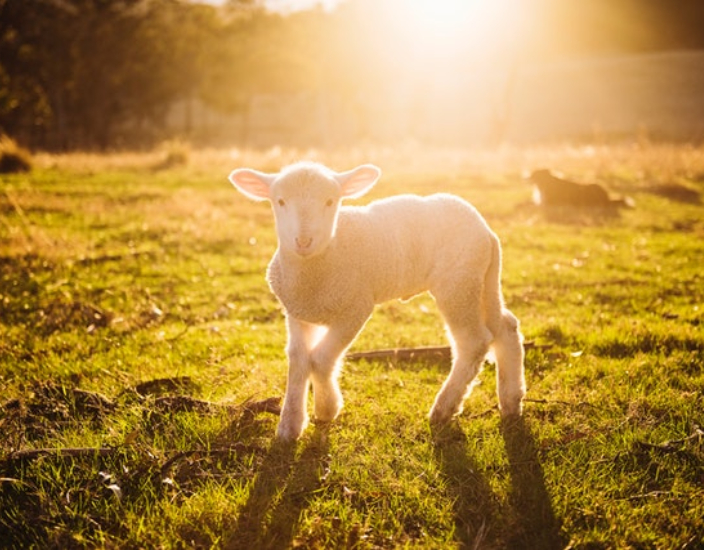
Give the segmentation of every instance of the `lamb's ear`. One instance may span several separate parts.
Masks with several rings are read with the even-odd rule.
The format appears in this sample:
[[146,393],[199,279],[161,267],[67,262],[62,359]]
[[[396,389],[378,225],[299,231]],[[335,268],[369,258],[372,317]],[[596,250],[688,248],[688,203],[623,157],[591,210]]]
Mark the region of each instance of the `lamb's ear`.
[[229,181],[242,193],[249,198],[258,201],[266,200],[270,198],[270,189],[271,185],[275,179],[277,175],[267,174],[255,170],[247,169],[235,169],[229,176]]
[[381,170],[377,167],[368,163],[346,172],[336,174],[335,178],[340,185],[341,189],[342,197],[353,198],[357,198],[363,195],[371,189],[376,183],[381,175]]

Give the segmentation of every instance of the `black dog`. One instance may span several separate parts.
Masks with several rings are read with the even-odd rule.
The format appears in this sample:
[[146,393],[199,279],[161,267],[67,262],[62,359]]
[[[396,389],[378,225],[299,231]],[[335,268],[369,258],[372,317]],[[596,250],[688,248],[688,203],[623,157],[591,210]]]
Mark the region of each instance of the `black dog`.
[[539,205],[545,207],[568,207],[584,209],[610,209],[622,207],[634,208],[634,201],[629,197],[611,197],[607,191],[600,184],[582,184],[558,177],[549,170],[545,169],[533,171],[526,179],[534,185],[534,201]]

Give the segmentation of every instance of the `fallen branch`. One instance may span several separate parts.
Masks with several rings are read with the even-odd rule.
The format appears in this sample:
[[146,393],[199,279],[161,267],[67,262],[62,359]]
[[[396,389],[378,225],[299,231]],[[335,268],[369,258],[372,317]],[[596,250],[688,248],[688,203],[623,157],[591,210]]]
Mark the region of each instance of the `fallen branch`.
[[7,458],[9,461],[32,460],[45,456],[50,456],[64,458],[75,458],[91,456],[109,456],[120,449],[116,447],[79,447],[77,448],[50,448],[28,449],[11,452]]
[[174,465],[177,461],[195,456],[209,456],[228,455],[234,453],[244,453],[255,454],[265,452],[261,447],[248,445],[238,442],[236,442],[229,446],[221,448],[214,448],[206,450],[198,449],[194,449],[177,452],[161,466],[160,471],[164,476]]
[[[403,361],[410,361],[422,359],[430,359],[441,360],[450,359],[452,355],[451,346],[428,346],[428,347],[384,349],[356,352],[350,353],[346,355],[347,359],[352,361],[363,360],[374,360],[387,359]],[[552,345],[540,345],[533,342],[524,342],[524,349],[549,349]]]
[[347,354],[346,358],[353,361],[365,359],[369,360],[388,359],[405,361],[409,361],[424,358],[443,359],[447,359],[451,358],[451,348],[448,346],[433,346],[429,347],[409,348],[386,349],[357,352]]
[[704,431],[699,427],[695,427],[694,432],[690,435],[684,438],[676,440],[670,440],[663,443],[662,445],[667,446],[682,445],[691,441],[699,438],[704,437]]
[[682,448],[682,446],[689,442],[704,437],[704,430],[698,427],[697,426],[691,435],[681,439],[675,440],[669,440],[659,444],[654,444],[642,441],[636,441],[635,445],[641,449],[646,450],[652,450],[667,453],[678,453],[685,452]]

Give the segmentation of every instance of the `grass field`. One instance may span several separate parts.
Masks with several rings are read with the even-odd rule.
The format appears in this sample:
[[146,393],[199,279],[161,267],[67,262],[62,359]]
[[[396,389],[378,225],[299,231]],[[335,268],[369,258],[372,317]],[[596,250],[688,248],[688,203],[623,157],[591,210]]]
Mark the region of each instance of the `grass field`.
[[[0,546],[11,548],[456,548],[704,548],[704,203],[704,147],[641,145],[476,152],[362,150],[316,156],[339,170],[372,161],[386,171],[371,198],[402,192],[451,191],[468,199],[481,210],[504,243],[504,293],[529,342],[526,365],[529,390],[523,420],[502,425],[496,406],[493,365],[487,364],[463,414],[447,429],[432,434],[425,415],[450,365],[442,361],[347,361],[342,379],[346,408],[334,424],[311,427],[294,448],[273,443],[278,399],[284,394],[286,372],[282,315],[262,276],[276,244],[268,206],[252,204],[232,190],[225,176],[242,164],[271,171],[306,152],[189,152],[170,163],[162,151],[151,154],[39,156],[33,173],[0,178]],[[633,197],[637,207],[611,219],[575,212],[547,218],[529,203],[531,192],[521,178],[522,170],[547,166]],[[410,302],[380,306],[352,351],[444,344],[444,331],[431,298],[422,296]]]

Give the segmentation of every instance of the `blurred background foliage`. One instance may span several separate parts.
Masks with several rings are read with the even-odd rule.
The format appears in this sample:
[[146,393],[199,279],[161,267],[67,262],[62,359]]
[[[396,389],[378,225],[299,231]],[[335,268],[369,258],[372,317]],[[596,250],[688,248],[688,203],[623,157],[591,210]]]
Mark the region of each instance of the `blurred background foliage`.
[[[600,56],[619,56],[677,50],[704,50],[704,3],[699,0],[590,0],[584,3],[555,0],[436,1],[346,0],[325,9],[321,6],[279,12],[256,0],[230,0],[220,4],[180,0],[0,0],[0,130],[29,148],[53,151],[75,150],[140,149],[177,137],[199,145],[258,146],[293,141],[298,145],[337,146],[366,140],[432,139],[442,135],[457,141],[452,125],[483,127],[481,141],[495,143],[506,137],[515,116],[515,98],[525,66]],[[702,68],[700,56],[680,70],[690,77]],[[456,119],[457,111],[467,111],[465,118]],[[598,93],[613,96],[607,88]],[[550,89],[561,85],[551,80]]]

